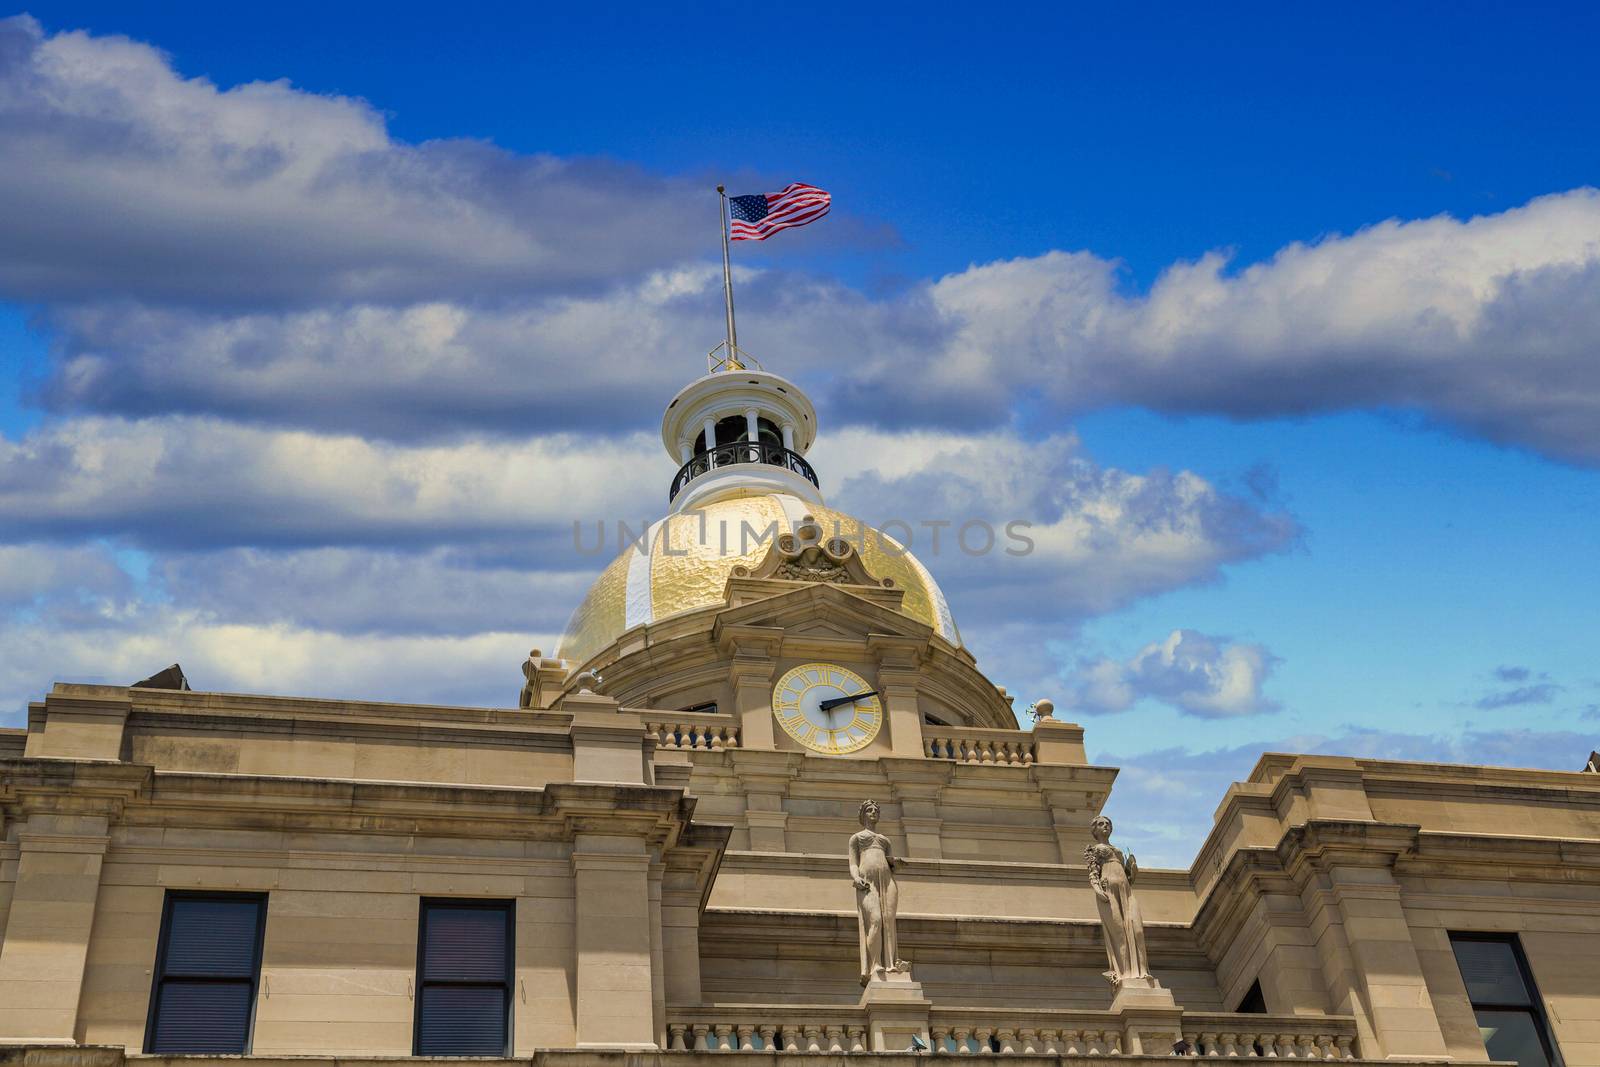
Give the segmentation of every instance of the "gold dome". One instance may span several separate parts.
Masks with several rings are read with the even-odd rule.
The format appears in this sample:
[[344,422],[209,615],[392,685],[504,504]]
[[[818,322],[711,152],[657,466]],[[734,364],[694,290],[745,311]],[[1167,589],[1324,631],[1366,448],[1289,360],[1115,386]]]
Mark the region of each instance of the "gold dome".
[[629,629],[674,615],[722,604],[726,582],[734,566],[754,567],[766,555],[776,534],[795,529],[806,514],[815,518],[828,536],[843,536],[857,549],[865,566],[875,577],[892,579],[896,588],[905,590],[902,611],[956,645],[961,642],[945,598],[928,570],[895,540],[855,518],[825,506],[779,492],[719,500],[653,523],[647,536],[648,548],[628,546],[601,574],[570,618],[557,655],[575,665],[585,662]]

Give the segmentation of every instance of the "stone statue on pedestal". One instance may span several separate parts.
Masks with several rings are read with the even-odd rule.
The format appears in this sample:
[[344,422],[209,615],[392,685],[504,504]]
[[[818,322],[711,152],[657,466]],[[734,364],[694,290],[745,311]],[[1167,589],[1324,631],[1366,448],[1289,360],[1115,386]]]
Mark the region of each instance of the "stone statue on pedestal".
[[1124,853],[1110,842],[1113,822],[1103,815],[1094,819],[1090,828],[1094,843],[1085,848],[1084,855],[1102,926],[1110,968],[1104,975],[1119,989],[1131,980],[1140,985],[1156,984],[1149,973],[1143,921],[1132,887],[1139,868],[1133,855]]
[[860,805],[861,830],[851,837],[848,850],[850,876],[855,887],[858,912],[862,985],[885,981],[892,975],[909,978],[909,964],[897,957],[897,930],[898,888],[894,879],[890,840],[875,830],[879,817],[879,806],[869,798]]

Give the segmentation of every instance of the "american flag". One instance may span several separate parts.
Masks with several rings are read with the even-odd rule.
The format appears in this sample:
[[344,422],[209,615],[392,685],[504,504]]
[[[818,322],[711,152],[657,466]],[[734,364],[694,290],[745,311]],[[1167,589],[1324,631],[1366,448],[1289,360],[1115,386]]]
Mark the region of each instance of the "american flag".
[[814,186],[796,182],[776,193],[730,197],[730,240],[764,240],[779,230],[808,224],[828,213],[831,203],[831,194]]

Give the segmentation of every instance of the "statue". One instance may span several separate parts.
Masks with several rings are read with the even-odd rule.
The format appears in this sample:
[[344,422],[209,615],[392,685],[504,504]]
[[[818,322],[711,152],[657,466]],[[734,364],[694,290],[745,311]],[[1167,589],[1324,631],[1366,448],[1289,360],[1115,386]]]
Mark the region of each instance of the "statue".
[[873,981],[884,981],[891,975],[908,975],[910,964],[898,958],[896,924],[898,901],[898,890],[893,873],[894,862],[889,839],[875,830],[880,815],[877,803],[870,799],[861,803],[859,818],[863,828],[850,838],[848,853],[850,876],[856,890],[861,958],[861,982],[864,986]]
[[1118,988],[1129,979],[1154,981],[1149,972],[1143,923],[1137,900],[1133,895],[1132,884],[1138,870],[1135,858],[1109,843],[1113,825],[1110,819],[1102,815],[1092,821],[1090,828],[1094,843],[1085,848],[1084,856],[1102,925],[1110,969],[1104,975]]

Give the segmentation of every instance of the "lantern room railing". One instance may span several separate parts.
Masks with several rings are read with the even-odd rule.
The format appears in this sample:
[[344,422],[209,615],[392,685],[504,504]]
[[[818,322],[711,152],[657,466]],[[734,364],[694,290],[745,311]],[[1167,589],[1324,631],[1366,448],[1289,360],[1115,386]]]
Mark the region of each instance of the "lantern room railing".
[[692,480],[713,470],[733,465],[754,463],[775,466],[800,475],[820,488],[817,476],[809,463],[797,452],[772,443],[740,441],[717,446],[697,454],[681,467],[673,481],[669,493],[669,503]]

